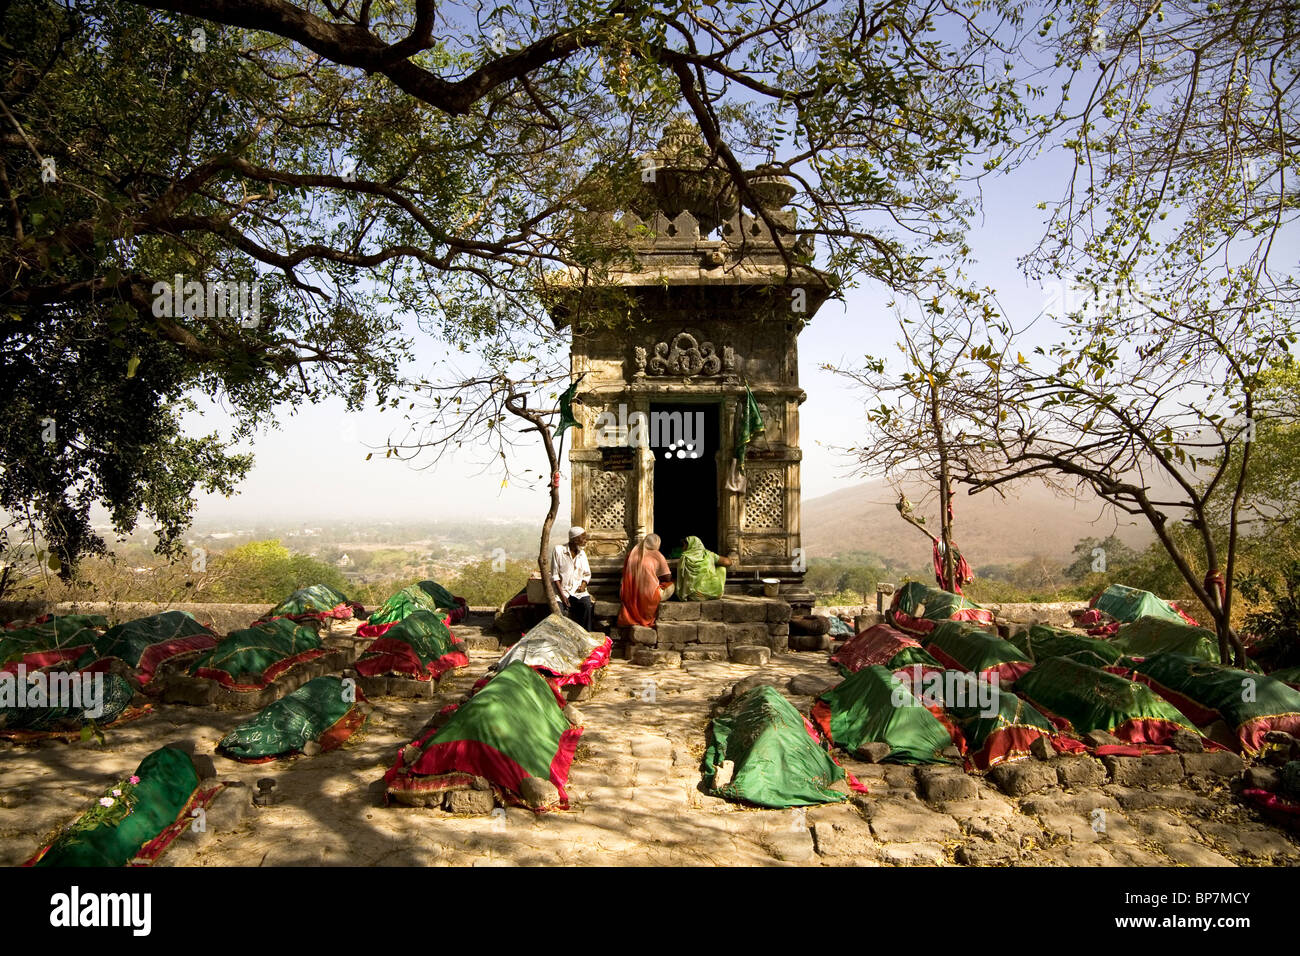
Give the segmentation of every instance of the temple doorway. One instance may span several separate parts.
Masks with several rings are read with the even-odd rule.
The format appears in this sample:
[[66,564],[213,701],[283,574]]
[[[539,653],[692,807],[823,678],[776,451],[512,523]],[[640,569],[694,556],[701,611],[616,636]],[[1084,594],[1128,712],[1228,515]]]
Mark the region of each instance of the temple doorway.
[[650,433],[648,437],[654,458],[654,531],[661,536],[663,553],[670,556],[678,552],[681,539],[688,535],[697,535],[708,549],[718,552],[719,515],[718,456],[720,437],[720,403],[651,403],[650,408]]

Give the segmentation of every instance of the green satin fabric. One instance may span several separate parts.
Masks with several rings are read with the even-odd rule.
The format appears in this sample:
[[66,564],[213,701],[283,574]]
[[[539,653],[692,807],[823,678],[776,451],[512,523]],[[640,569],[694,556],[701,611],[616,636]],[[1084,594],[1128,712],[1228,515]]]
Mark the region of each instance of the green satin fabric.
[[135,805],[130,813],[116,825],[102,823],[89,830],[69,829],[59,836],[50,849],[35,865],[45,867],[120,867],[130,862],[144,845],[154,839],[177,818],[199,785],[199,777],[189,756],[176,748],[163,747],[144,758],[134,773],[140,781],[134,790]]
[[1113,643],[1128,657],[1145,657],[1160,653],[1174,653],[1183,654],[1210,662],[1218,662],[1220,658],[1216,632],[1206,628],[1194,627],[1180,620],[1174,621],[1152,616],[1143,616],[1133,622],[1120,627]]
[[1037,624],[1009,638],[1010,642],[1025,652],[1036,662],[1056,657],[1068,657],[1090,666],[1101,667],[1116,664],[1123,654],[1111,641],[1088,636],[1082,633],[1044,625]]
[[347,597],[329,585],[317,584],[295,591],[287,598],[274,607],[265,617],[268,618],[294,616],[311,613],[327,613],[342,604],[348,603]]
[[95,660],[107,657],[118,657],[132,667],[138,666],[142,655],[152,646],[159,643],[203,635],[217,636],[214,632],[201,624],[187,611],[171,610],[114,626],[101,637],[95,640],[91,649],[77,662],[81,666],[87,666]]
[[1234,730],[1254,720],[1291,714],[1300,714],[1300,692],[1275,678],[1202,660],[1185,654],[1168,652],[1155,655],[1134,664],[1134,669],[1166,688],[1218,714]]
[[335,676],[324,676],[314,679],[283,698],[272,703],[222,738],[217,749],[237,759],[248,760],[281,756],[300,752],[308,741],[315,741],[348,713],[356,703],[346,695],[342,678]]
[[1144,684],[1062,657],[1042,661],[1016,682],[1016,692],[1031,702],[1069,721],[1074,731],[1081,733],[1096,730],[1109,732],[1132,719],[1154,719],[1170,721],[1195,732],[1197,728],[1190,719]]
[[1028,660],[1027,655],[1019,648],[993,633],[970,624],[956,621],[946,621],[937,625],[923,641],[924,648],[932,654],[937,649],[961,665],[962,669],[977,672],[994,668],[1001,664]]
[[287,618],[276,619],[257,623],[250,628],[233,631],[212,650],[201,656],[191,667],[189,673],[194,676],[202,667],[226,672],[233,679],[258,679],[272,665],[284,659],[307,651],[322,648],[322,642],[310,628],[298,624]]
[[425,588],[420,585],[411,585],[393,595],[369,617],[369,624],[374,625],[396,622],[404,619],[416,610],[425,610],[436,614],[439,610],[437,599]]
[[[814,805],[845,801],[847,793],[832,789],[830,785],[845,779],[845,773],[811,737],[798,711],[779,691],[769,686],[759,686],[731,702],[714,720],[702,767],[706,786],[712,795],[770,808]],[[733,760],[735,767],[732,779],[722,788],[713,787],[714,776],[725,760]]]
[[1118,584],[1112,584],[1105,589],[1095,602],[1095,608],[1122,622],[1133,622],[1144,616],[1158,618],[1177,623],[1186,623],[1182,617],[1165,601],[1150,592]]
[[887,761],[906,764],[952,762],[941,753],[954,743],[950,732],[912,692],[906,683],[882,666],[874,666],[857,671],[818,699],[829,705],[831,735],[835,744],[852,753],[867,742],[883,742],[891,747]]

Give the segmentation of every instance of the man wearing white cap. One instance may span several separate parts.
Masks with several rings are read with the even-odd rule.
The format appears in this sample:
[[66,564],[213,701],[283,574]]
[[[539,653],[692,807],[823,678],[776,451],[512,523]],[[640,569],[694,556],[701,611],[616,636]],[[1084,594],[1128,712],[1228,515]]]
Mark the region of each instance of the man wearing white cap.
[[568,545],[554,547],[551,562],[551,571],[556,591],[569,617],[590,631],[594,623],[594,603],[587,589],[591,576],[591,570],[584,548],[587,538],[585,531],[580,525],[569,528]]

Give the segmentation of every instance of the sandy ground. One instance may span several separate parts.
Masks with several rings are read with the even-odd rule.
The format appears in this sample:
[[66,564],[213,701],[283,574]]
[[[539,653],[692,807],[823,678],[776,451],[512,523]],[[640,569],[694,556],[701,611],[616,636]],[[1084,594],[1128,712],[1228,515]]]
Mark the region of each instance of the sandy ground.
[[[1147,790],[1108,786],[1070,791],[1057,788],[1012,800],[981,777],[961,799],[929,804],[918,795],[914,770],[843,761],[872,791],[840,805],[779,812],[742,807],[701,793],[699,769],[713,700],[739,678],[759,673],[785,680],[799,674],[835,677],[825,652],[780,655],[763,668],[705,661],[661,670],[613,660],[592,698],[578,704],[586,725],[569,780],[571,809],[537,815],[523,808],[460,818],[435,810],[383,806],[381,778],[401,746],[410,741],[439,708],[460,698],[499,654],[474,650],[470,665],[446,680],[435,701],[376,700],[367,727],[338,751],[250,767],[213,755],[218,779],[244,783],[224,791],[208,814],[206,833],[185,832],[160,865],[216,866],[299,865],[966,865],[1293,865],[1300,861],[1300,844],[1234,801],[1226,783],[1194,790],[1185,785]],[[139,720],[107,730],[107,744],[0,745],[0,862],[13,866],[27,858],[113,781],[130,773],[144,756],[162,744],[183,743],[211,756],[220,737],[248,716],[165,704]],[[252,807],[250,793],[263,776],[277,779],[277,805]],[[807,714],[812,698],[790,697]]]

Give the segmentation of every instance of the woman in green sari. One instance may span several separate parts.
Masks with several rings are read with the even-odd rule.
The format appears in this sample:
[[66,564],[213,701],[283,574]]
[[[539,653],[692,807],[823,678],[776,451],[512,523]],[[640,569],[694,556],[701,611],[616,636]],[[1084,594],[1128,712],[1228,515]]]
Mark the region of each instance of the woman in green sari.
[[724,590],[727,567],[731,565],[730,559],[718,555],[705,548],[701,540],[695,536],[688,536],[683,540],[678,569],[676,593],[679,600],[693,600],[700,601],[720,598]]

